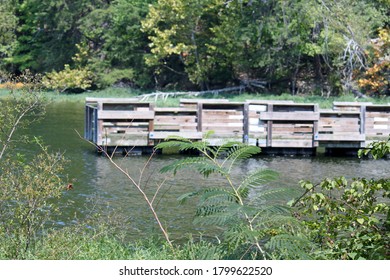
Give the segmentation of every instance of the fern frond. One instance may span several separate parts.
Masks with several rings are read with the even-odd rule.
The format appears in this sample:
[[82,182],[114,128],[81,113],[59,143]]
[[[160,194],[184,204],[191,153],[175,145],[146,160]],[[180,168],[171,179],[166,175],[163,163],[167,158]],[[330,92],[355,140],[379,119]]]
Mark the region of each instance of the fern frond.
[[177,200],[179,201],[180,205],[184,204],[188,199],[198,196],[200,193],[200,191],[196,191],[194,192],[186,193],[178,197]]
[[180,170],[184,168],[192,167],[198,170],[199,173],[206,177],[214,173],[225,174],[226,170],[215,165],[209,162],[207,158],[201,157],[190,157],[184,159],[178,160],[174,162],[171,164],[165,166],[161,169],[160,170],[161,173],[172,172],[175,174]]
[[258,169],[248,175],[241,183],[238,188],[238,189],[245,188],[250,188],[257,187],[274,180],[278,177],[278,173],[275,171],[268,169]]
[[172,141],[168,141],[162,142],[156,145],[155,148],[156,149],[175,148],[179,148],[184,144],[189,142],[185,142],[173,140]]
[[236,224],[231,226],[224,234],[225,240],[231,249],[235,250],[244,244],[248,243],[256,238],[261,238],[265,235],[261,233],[263,232],[258,231],[254,231],[250,229],[247,225],[240,223],[236,223]]
[[273,203],[274,204],[278,204],[285,205],[292,198],[290,197],[295,197],[297,190],[296,190],[292,188],[269,188],[271,189],[262,190],[255,195],[252,199],[252,201],[259,200],[257,201],[267,202],[267,204]]
[[[204,205],[199,207],[198,206],[196,213],[196,217],[202,217],[215,216],[226,213],[226,206],[224,205]],[[224,216],[226,216],[225,214]]]
[[223,165],[229,161],[230,165],[228,169],[230,171],[232,167],[236,164],[237,161],[247,159],[259,153],[260,152],[260,148],[256,146],[251,146],[243,144],[240,143],[231,147],[227,152],[227,156],[223,164]]
[[221,188],[210,188],[203,190],[198,204],[202,205],[206,203],[210,204],[214,204],[218,205],[219,204],[236,203],[237,199],[236,195],[229,190]]
[[288,215],[281,213],[275,213],[263,212],[263,213],[257,216],[255,221],[253,221],[253,226],[258,229],[277,228],[300,229],[301,225],[297,219],[296,219],[290,215]]
[[204,133],[202,138],[206,140],[206,142],[208,138],[209,140],[214,133],[215,135],[215,131],[211,130],[209,131],[207,131]]
[[304,236],[300,235],[296,236],[297,235],[285,234],[280,234],[272,237],[266,244],[266,248],[271,251],[277,251],[278,253],[277,255],[285,259],[299,259],[303,260],[312,259],[310,252],[313,246],[310,240]]

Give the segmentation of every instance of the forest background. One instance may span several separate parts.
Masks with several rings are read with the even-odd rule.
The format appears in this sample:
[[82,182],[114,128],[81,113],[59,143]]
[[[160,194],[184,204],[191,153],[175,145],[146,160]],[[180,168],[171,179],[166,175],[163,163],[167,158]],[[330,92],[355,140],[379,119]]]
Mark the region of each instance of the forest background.
[[92,1],[80,0],[71,1],[59,0],[0,0],[0,79],[4,86],[10,74],[17,75],[27,70],[42,76],[42,81],[46,88],[66,92],[105,88],[113,85],[156,90],[206,90],[240,86],[247,91],[300,94],[314,94],[328,97],[352,91],[356,94],[376,95],[389,95],[389,44],[389,0],[317,0],[264,0],[260,1],[246,0],[133,0],[96,0]]

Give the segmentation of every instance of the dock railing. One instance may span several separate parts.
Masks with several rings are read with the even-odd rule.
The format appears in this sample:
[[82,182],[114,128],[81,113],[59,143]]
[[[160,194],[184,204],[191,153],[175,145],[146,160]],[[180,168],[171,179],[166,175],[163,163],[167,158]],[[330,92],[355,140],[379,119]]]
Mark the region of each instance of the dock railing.
[[85,130],[84,137],[99,146],[114,147],[152,147],[164,140],[169,136],[178,136],[195,141],[201,141],[207,131],[215,131],[208,140],[210,145],[217,146],[228,140],[232,140],[268,148],[287,148],[314,149],[320,146],[328,148],[359,148],[364,147],[374,140],[386,140],[390,133],[390,105],[376,105],[365,102],[334,102],[333,110],[320,110],[318,104],[308,103],[295,103],[291,101],[263,100],[248,100],[244,102],[232,102],[222,99],[181,99],[179,107],[172,107],[160,108],[149,102],[141,102],[137,99],[117,98],[87,98],[85,109]]

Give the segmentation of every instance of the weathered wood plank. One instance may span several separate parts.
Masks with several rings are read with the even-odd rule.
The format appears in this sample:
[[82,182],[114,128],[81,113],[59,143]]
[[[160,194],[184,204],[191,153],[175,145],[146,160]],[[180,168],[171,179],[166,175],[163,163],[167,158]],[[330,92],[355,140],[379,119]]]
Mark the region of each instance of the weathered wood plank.
[[261,112],[260,115],[260,119],[262,120],[283,121],[311,121],[315,121],[319,119],[319,114],[315,112]]
[[189,139],[194,139],[201,140],[203,136],[202,133],[203,132],[162,132],[154,131],[149,133],[149,138],[154,140],[157,139],[165,139],[170,136],[177,136]]
[[294,140],[296,141],[288,140],[274,140],[273,138],[272,143],[272,147],[285,148],[311,148],[312,146],[312,140]]
[[158,107],[154,108],[156,115],[163,113],[170,113],[174,114],[185,113],[194,113],[194,115],[197,111],[197,109],[195,108],[176,107],[171,107],[165,108],[161,107]]
[[154,119],[154,112],[152,111],[148,111],[144,112],[140,111],[105,111],[103,110],[98,112],[98,118],[99,120],[104,119],[118,119],[139,120],[149,120]]
[[318,136],[317,140],[320,141],[347,141],[356,142],[365,141],[365,135],[359,134],[347,134],[343,135],[337,134],[323,134],[319,133]]

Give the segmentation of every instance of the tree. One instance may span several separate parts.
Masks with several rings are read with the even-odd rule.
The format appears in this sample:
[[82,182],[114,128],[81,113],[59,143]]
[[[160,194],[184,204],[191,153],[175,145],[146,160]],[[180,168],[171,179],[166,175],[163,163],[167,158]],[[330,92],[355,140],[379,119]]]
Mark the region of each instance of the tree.
[[358,86],[367,92],[372,95],[390,95],[390,57],[389,59],[390,51],[390,33],[389,29],[380,29],[378,38],[371,40],[371,44],[367,51],[368,52],[369,66],[363,74],[361,75],[358,74]]
[[[333,87],[342,80],[350,84],[353,71],[365,67],[365,43],[373,30],[384,23],[384,11],[370,2],[363,0],[358,1],[344,0],[336,2],[324,0],[315,2],[311,1],[291,1],[287,0],[275,1],[229,1],[207,0],[190,2],[178,0],[160,0],[151,8],[147,17],[143,22],[143,31],[150,33],[151,47],[151,54],[146,57],[148,64],[163,69],[169,69],[177,73],[185,73],[193,83],[202,86],[243,82],[254,80],[266,81],[270,84],[286,80],[295,93],[298,75],[301,71],[315,78],[321,87],[332,80]],[[335,70],[341,72],[339,76],[333,76]]]
[[23,0],[15,3],[15,14],[18,20],[18,26],[16,34],[17,38],[17,42],[12,56],[7,59],[10,68],[14,71],[20,71],[26,69],[42,73],[53,70],[58,70],[62,69],[64,65],[71,63],[71,57],[77,52],[76,45],[81,39],[81,34],[78,26],[78,22],[82,16],[90,11],[91,7],[88,1],[83,0],[69,1],[60,0],[52,1]]
[[148,40],[146,35],[141,32],[141,20],[146,16],[148,9],[148,4],[156,1],[137,1],[115,0],[106,5],[94,10],[83,18],[80,26],[84,39],[86,45],[89,49],[90,53],[88,60],[88,66],[97,76],[96,83],[101,87],[120,82],[130,83],[132,85],[147,87],[151,85],[152,81],[152,74],[144,62],[144,55],[148,48]]
[[0,68],[4,67],[3,59],[8,57],[12,54],[16,39],[15,32],[17,25],[17,18],[14,13],[12,6],[12,1],[8,0],[1,0],[0,3]]

